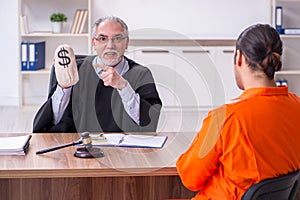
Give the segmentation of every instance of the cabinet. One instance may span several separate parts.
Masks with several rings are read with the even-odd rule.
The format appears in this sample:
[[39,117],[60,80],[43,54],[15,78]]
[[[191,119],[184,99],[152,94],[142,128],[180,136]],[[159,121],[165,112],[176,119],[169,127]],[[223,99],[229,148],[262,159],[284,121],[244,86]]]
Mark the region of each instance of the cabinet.
[[[69,44],[74,50],[75,54],[91,54],[91,36],[90,32],[91,28],[91,0],[84,1],[80,0],[66,0],[62,1],[54,0],[56,1],[44,0],[19,0],[19,16],[27,16],[28,33],[22,33],[20,30],[19,37],[20,43],[23,41],[35,42],[46,41],[45,63],[45,69],[33,71],[21,71],[21,65],[18,66],[20,73],[19,82],[20,100],[19,105],[40,104],[44,102],[47,94],[50,68],[53,62],[54,50],[61,44]],[[83,33],[79,34],[70,34],[76,10],[78,9],[88,9],[88,14],[87,21],[85,25]],[[67,22],[63,24],[63,28],[62,33],[52,33],[51,31],[50,14],[60,12],[62,12],[68,17]],[[20,19],[18,23],[24,23]]]
[[137,62],[146,66],[150,69],[154,77],[163,105],[158,128],[159,131],[197,131],[201,128],[202,119],[207,113],[212,108],[230,101],[231,99],[240,95],[242,91],[237,87],[235,82],[233,61],[234,53],[234,47],[231,43],[229,46],[184,46],[176,44],[177,40],[165,42],[173,45],[167,46],[131,46],[126,55]]
[[202,47],[184,46],[182,47],[177,47],[175,54],[176,81],[175,85],[176,89],[175,91],[178,96],[180,101],[175,105],[184,108],[191,108],[208,107],[212,105],[215,92],[217,72],[214,63],[214,47]]
[[137,47],[131,46],[130,51],[126,55],[132,58],[137,62],[143,65],[148,67],[151,71],[157,85],[157,89],[159,93],[164,105],[168,107],[169,106],[175,106],[177,98],[175,91],[175,57],[172,53],[173,51],[171,47],[166,47],[162,46],[158,47],[146,47],[148,46]]
[[136,61],[150,68],[155,80],[159,94],[160,94],[164,107],[168,109],[179,108],[196,108],[211,105],[211,95],[205,79],[205,75],[198,66],[205,66],[206,69],[211,68],[213,65],[210,55],[212,53],[208,46],[204,49],[200,47],[185,47],[167,46],[151,47],[144,46],[140,47],[132,47],[134,53],[133,56]]
[[230,101],[233,98],[239,96],[241,92],[236,85],[235,81],[233,60],[234,46],[170,46],[148,47],[144,46],[140,47],[131,47],[130,53],[126,54],[140,63],[150,68],[152,72],[158,88],[159,93],[161,94],[164,107],[169,108],[181,108],[188,109],[209,108],[217,106]]
[[[295,93],[300,97],[300,86],[299,88],[300,80],[300,34],[291,35],[285,34],[281,34],[281,38],[283,43],[282,69],[283,70],[276,72],[275,79],[278,80],[285,80],[288,82],[289,90]],[[300,11],[299,13],[300,5],[300,0],[273,0],[272,2],[274,12],[273,13],[273,24],[275,28],[275,10],[276,6],[281,6],[283,11],[282,22],[282,28],[296,28],[300,29]]]

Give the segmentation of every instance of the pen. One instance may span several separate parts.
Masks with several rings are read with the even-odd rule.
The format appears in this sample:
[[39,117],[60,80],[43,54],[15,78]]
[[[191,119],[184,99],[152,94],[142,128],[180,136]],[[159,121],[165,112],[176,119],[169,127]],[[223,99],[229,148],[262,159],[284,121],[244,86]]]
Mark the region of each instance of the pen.
[[124,136],[119,140],[118,145],[120,145],[124,140],[126,135]]

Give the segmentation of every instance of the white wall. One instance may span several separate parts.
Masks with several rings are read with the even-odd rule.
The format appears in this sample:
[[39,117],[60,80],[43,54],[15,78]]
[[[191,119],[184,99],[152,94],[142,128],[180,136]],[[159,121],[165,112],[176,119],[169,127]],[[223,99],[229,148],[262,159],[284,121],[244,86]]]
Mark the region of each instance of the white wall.
[[19,48],[18,43],[18,0],[4,0],[0,2],[0,24],[1,28],[0,47],[1,62],[0,67],[0,105],[18,105],[18,70],[17,66],[19,66],[18,59],[18,54]]
[[[271,0],[229,0],[225,1],[219,0],[187,0],[183,1],[165,0],[132,0],[128,1],[120,0],[94,0],[92,4],[92,21],[100,16],[109,15],[116,15],[121,17],[128,23],[130,30],[146,28],[158,28],[167,29],[178,32],[189,37],[235,37],[247,26],[254,23],[271,23]],[[19,49],[18,30],[18,0],[2,0],[0,3],[0,23],[1,27],[0,48],[1,61],[0,68],[0,105],[18,105],[18,76],[19,64],[18,53]]]
[[92,1],[92,9],[98,11],[92,13],[92,22],[100,16],[111,15],[115,15],[121,17],[128,25],[131,31],[138,29],[150,28],[161,29],[167,29],[189,37],[235,37],[246,27],[255,23],[271,23],[271,0],[131,0],[127,1],[121,0],[113,0],[109,1],[105,0]]

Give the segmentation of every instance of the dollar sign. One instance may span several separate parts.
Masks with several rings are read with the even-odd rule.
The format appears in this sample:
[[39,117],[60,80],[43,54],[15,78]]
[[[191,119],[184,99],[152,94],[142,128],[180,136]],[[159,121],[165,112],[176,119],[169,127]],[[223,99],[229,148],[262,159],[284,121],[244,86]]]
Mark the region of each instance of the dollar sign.
[[60,51],[58,53],[58,57],[61,58],[62,58],[62,62],[58,61],[60,62],[58,62],[59,64],[64,66],[64,68],[67,68],[71,61],[71,59],[66,55],[70,53],[65,49],[64,48],[63,46]]

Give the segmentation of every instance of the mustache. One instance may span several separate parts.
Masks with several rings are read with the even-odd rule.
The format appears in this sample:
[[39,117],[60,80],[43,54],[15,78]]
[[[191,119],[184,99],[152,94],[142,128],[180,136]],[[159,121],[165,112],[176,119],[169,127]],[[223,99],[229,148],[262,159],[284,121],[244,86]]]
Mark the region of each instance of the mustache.
[[[113,66],[117,64],[120,59],[120,53],[118,51],[114,50],[104,50],[101,56],[101,59],[104,64],[109,66]],[[104,58],[105,54],[109,54],[107,53],[115,54],[116,56],[116,58],[112,60],[107,60]]]
[[102,56],[103,56],[108,53],[113,53],[117,55],[118,56],[119,56],[119,52],[115,50],[104,50],[102,54]]

